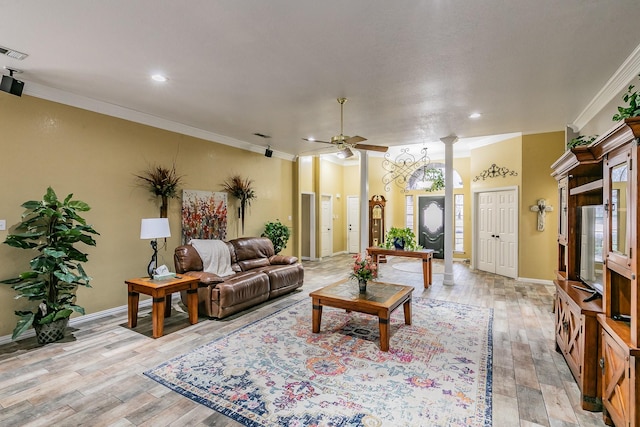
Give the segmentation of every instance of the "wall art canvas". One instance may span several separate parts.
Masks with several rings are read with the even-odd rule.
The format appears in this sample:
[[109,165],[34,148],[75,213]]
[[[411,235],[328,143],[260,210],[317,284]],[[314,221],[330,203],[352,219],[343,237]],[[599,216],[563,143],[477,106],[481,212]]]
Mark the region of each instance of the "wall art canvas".
[[213,239],[226,240],[227,234],[227,193],[223,192],[213,192],[193,190],[183,190],[182,205],[182,240],[183,244],[187,243],[192,239]]

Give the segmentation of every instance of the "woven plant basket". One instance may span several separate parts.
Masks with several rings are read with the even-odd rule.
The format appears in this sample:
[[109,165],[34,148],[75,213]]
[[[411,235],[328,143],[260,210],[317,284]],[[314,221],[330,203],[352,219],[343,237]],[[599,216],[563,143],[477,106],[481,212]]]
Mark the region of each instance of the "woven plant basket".
[[34,325],[36,333],[37,340],[39,344],[46,344],[54,342],[59,340],[63,338],[64,334],[69,322],[69,318],[65,318],[47,324],[41,325]]

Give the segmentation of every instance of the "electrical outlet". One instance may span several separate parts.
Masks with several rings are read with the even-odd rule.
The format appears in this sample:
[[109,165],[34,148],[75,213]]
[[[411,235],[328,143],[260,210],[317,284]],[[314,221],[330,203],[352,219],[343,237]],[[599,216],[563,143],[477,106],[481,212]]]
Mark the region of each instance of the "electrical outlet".
[[6,220],[0,220],[0,231],[2,231],[6,230]]

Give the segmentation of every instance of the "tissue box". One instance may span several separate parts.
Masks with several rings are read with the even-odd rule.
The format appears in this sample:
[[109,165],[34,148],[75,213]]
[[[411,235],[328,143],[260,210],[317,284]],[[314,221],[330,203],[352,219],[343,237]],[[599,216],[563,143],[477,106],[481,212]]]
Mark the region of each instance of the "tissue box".
[[155,274],[153,275],[153,279],[156,280],[162,280],[166,279],[175,278],[176,276],[176,274],[172,272],[168,272],[170,273]]

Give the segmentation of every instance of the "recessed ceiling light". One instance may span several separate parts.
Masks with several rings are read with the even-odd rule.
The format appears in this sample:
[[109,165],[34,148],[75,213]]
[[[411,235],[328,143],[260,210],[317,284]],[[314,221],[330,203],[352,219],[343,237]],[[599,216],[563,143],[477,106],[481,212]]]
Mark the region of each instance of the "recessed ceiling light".
[[306,139],[308,140],[306,141],[313,142],[315,141],[315,138],[313,137],[310,137]]
[[155,81],[160,82],[165,82],[167,81],[167,77],[163,76],[165,75],[157,74],[155,74],[150,77]]
[[471,113],[468,117],[472,119],[477,119],[481,117],[481,113],[475,112],[473,113]]

